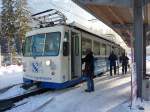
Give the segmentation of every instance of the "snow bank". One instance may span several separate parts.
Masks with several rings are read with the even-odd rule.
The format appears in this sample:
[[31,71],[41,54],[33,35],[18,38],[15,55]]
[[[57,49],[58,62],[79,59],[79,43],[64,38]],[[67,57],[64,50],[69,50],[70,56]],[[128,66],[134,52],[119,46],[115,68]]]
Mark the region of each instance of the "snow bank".
[[23,81],[23,74],[22,70],[23,72],[23,68],[24,67],[15,65],[11,65],[6,67],[1,66],[0,69],[0,89],[2,89],[9,86],[16,84],[24,82]]
[[119,105],[115,108],[108,112],[150,112],[150,101],[142,101],[142,102],[138,99],[136,102],[135,106],[131,108],[130,105],[132,104],[129,102],[127,102]]

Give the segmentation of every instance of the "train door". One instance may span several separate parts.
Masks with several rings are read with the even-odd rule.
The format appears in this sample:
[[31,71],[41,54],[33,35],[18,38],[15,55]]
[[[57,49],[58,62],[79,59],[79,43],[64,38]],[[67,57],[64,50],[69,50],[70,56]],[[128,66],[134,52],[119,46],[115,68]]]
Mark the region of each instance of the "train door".
[[71,79],[77,78],[81,76],[81,33],[75,30],[72,30],[71,33]]

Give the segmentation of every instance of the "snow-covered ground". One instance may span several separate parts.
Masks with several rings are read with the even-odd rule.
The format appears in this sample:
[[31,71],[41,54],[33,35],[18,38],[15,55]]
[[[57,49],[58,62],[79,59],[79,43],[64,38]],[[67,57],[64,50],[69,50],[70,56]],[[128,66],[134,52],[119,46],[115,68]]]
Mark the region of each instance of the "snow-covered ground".
[[[7,111],[8,112],[150,112],[150,102],[145,102],[145,100],[142,104],[140,101],[137,101],[135,108],[131,109],[130,110],[129,104],[130,106],[130,89],[131,91],[130,84],[130,75],[123,76],[123,75],[112,77],[108,76],[105,74],[104,76],[94,79],[95,87],[95,91],[90,93],[83,92],[86,87],[86,83],[81,84],[76,87],[62,90],[52,91],[39,95],[34,96],[23,100],[17,103],[16,102],[17,107]],[[0,78],[0,87],[3,88],[14,84],[21,83],[22,81],[22,67],[20,67],[12,65],[12,66],[6,68],[1,66],[0,71],[0,77],[2,77],[3,77],[3,80]],[[2,95],[1,93],[0,98],[5,97],[9,94],[15,94],[17,90],[17,92],[22,92],[22,90],[18,88],[12,88],[10,93],[10,91]],[[138,109],[141,105],[144,109],[144,111],[141,111]]]
[[[36,112],[50,112],[48,111],[55,112],[93,112],[94,109],[94,112],[106,112],[114,108],[118,105],[123,103],[124,102],[129,100],[130,92],[130,77],[129,75],[127,76],[109,77],[105,76],[95,79],[95,92],[88,93],[84,92],[85,86],[85,84],[78,85],[77,87],[70,90],[63,90],[45,93],[46,94],[39,95],[29,98],[23,100],[23,101],[17,103],[23,104],[21,103],[25,102],[25,104],[23,105],[8,111],[9,112],[27,112],[27,110],[32,112],[32,111],[46,101],[53,99],[52,100],[52,101]],[[27,109],[30,108],[30,111]]]
[[24,93],[25,90],[22,88],[21,89],[19,84],[18,86],[15,86],[9,89],[5,92],[1,94],[0,95],[0,100],[3,99],[4,99],[18,95]]
[[116,107],[110,111],[107,112],[150,112],[150,101],[148,102],[149,101],[144,101],[140,102],[142,101],[138,99],[136,102],[135,106],[131,108],[130,107],[130,103],[128,102],[121,104]]
[[81,85],[81,87],[56,97],[54,101],[47,105],[45,108],[41,109],[41,111],[39,112],[49,112],[49,110],[52,110],[52,112],[106,112],[110,110],[118,105],[123,103],[124,102],[129,100],[130,92],[130,77],[128,76],[118,77],[112,78],[105,76],[107,77],[103,77],[95,79],[95,92],[90,93],[86,93],[85,94],[84,89]]
[[0,89],[2,89],[6,87],[8,87],[15,84],[22,83],[23,81],[23,79],[22,66],[12,65],[10,66],[5,67],[1,66],[0,69]]

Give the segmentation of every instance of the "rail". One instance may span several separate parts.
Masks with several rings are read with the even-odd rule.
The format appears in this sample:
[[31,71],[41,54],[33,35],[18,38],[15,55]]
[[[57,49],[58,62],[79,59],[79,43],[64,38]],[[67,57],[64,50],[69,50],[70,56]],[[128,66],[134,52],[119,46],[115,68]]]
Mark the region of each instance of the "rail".
[[[47,91],[47,89],[39,88],[34,88],[36,89],[31,89],[30,91],[30,89],[25,91],[23,94],[19,94],[15,96],[9,97],[4,99],[0,99],[0,112],[10,109],[14,107],[15,107],[17,106],[13,103],[15,103],[25,98],[36,95],[41,94]],[[29,86],[31,86],[30,84]]]

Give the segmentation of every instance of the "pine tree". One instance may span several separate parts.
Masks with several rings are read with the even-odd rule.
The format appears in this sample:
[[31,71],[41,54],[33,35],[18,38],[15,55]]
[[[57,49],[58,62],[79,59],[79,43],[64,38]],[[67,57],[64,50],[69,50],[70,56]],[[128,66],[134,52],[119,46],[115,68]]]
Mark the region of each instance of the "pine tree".
[[[8,55],[8,53],[12,53],[12,51],[14,43],[14,35],[16,31],[15,25],[16,17],[15,19],[15,14],[13,8],[14,10],[14,0],[2,0],[2,9],[1,24],[1,37],[2,53],[6,53],[7,57]],[[4,49],[2,48],[6,48],[7,49]]]
[[16,43],[17,41],[16,45],[18,49],[17,50],[20,54],[21,52],[22,46],[23,40],[24,42],[26,32],[29,31],[30,28],[28,24],[30,19],[30,12],[28,10],[27,4],[27,0],[16,0],[16,6],[15,4],[16,9],[15,12],[17,19],[17,26],[15,26],[19,29],[17,29],[18,33],[17,32]]
[[[0,38],[2,49],[2,53],[5,53],[7,57],[9,53],[10,54],[13,54],[10,56],[15,56],[18,52],[20,54],[22,50],[22,43],[25,37],[26,32],[29,30],[28,21],[29,23],[29,14],[30,14],[27,7],[27,0],[2,0],[2,5],[1,28],[1,40]],[[14,57],[10,57],[12,58]]]

